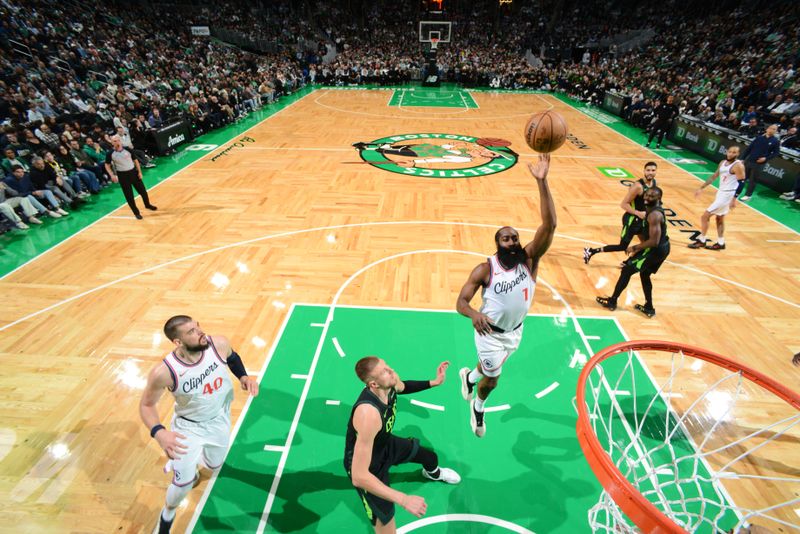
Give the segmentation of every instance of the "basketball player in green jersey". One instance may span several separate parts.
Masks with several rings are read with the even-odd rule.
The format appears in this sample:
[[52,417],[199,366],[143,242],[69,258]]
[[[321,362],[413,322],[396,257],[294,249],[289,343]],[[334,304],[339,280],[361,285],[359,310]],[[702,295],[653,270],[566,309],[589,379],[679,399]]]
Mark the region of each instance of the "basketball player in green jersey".
[[616,285],[613,294],[609,297],[597,297],[596,301],[606,308],[612,310],[616,309],[618,299],[634,273],[639,272],[645,299],[645,305],[636,304],[635,308],[649,317],[654,317],[655,311],[652,301],[652,286],[651,275],[655,274],[670,253],[670,243],[667,234],[666,216],[661,205],[662,190],[654,185],[644,193],[644,201],[646,209],[646,216],[642,238],[646,237],[642,242],[629,248],[627,252],[631,257],[626,261]]
[[641,234],[646,213],[644,199],[644,194],[648,189],[656,186],[656,178],[657,164],[653,162],[647,162],[644,167],[644,178],[633,183],[620,205],[624,212],[622,219],[623,226],[619,244],[593,248],[584,248],[584,261],[587,265],[593,255],[603,252],[615,252],[627,250],[634,236]]
[[367,516],[378,534],[387,534],[396,532],[394,516],[396,503],[415,516],[420,517],[425,514],[427,505],[422,497],[402,493],[389,487],[389,470],[391,466],[411,462],[423,465],[422,476],[430,480],[456,484],[460,482],[460,476],[451,469],[440,467],[436,453],[422,446],[417,438],[399,438],[392,433],[396,418],[397,406],[397,394],[410,394],[440,385],[444,382],[449,362],[443,362],[438,366],[436,379],[428,381],[402,381],[383,359],[369,356],[358,361],[355,368],[357,376],[366,385],[353,406],[347,429],[344,459],[344,466],[363,503]]

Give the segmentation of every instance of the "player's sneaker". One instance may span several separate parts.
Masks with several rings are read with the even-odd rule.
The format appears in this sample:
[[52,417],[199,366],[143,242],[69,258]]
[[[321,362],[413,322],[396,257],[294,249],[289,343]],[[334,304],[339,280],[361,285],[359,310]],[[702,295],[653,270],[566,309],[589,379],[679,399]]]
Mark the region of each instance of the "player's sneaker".
[[471,411],[470,421],[471,427],[475,435],[479,438],[484,436],[486,431],[486,427],[484,419],[484,412],[480,412],[476,411],[474,405],[476,400],[472,399],[470,403],[470,407]]
[[610,297],[597,297],[596,300],[600,305],[612,311],[616,310],[617,304],[617,300]]
[[688,245],[688,248],[695,249],[706,248],[706,241],[702,241],[696,240],[694,241]]
[[794,192],[788,192],[780,195],[780,198],[786,200],[793,200],[795,199],[795,195]]
[[160,512],[159,517],[159,524],[157,534],[169,534],[172,525],[174,521],[174,517],[173,516],[173,520],[167,521],[163,518],[162,514]]
[[583,249],[583,255],[584,263],[587,264],[589,263],[591,258],[593,254],[590,249],[590,248],[587,247]]
[[450,484],[457,484],[461,482],[461,478],[454,470],[447,468],[440,468],[438,477],[434,477],[429,474],[423,467],[422,472],[423,477],[433,481],[441,481]]
[[711,250],[722,250],[726,249],[724,244],[715,243],[713,244],[706,244],[705,248]]
[[742,201],[749,201],[751,197],[752,196],[746,195],[739,197],[739,200]]
[[636,303],[635,308],[635,309],[646,315],[647,317],[652,318],[656,313],[655,309],[651,307],[647,307],[643,305],[637,304]]
[[461,392],[462,396],[465,400],[469,402],[473,396],[473,392],[475,384],[470,383],[468,377],[471,371],[471,369],[464,367],[459,372],[459,376],[461,380]]

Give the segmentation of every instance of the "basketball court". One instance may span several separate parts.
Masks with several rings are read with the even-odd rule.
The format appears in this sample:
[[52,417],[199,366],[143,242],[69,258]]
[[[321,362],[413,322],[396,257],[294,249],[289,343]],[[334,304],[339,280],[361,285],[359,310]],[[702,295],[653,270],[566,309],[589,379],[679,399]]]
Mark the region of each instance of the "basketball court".
[[[444,386],[400,399],[395,434],[418,437],[463,476],[460,486],[426,483],[410,464],[394,470],[393,487],[426,497],[429,513],[420,520],[398,509],[399,532],[590,532],[587,516],[603,490],[576,439],[575,397],[579,374],[591,354],[626,339],[658,339],[699,346],[743,362],[793,388],[796,370],[790,364],[800,320],[800,236],[786,225],[743,204],[730,215],[724,253],[685,248],[713,194],[693,198],[700,179],[668,160],[674,153],[649,150],[603,123],[603,115],[551,95],[408,87],[401,89],[314,89],[252,127],[218,143],[196,144],[206,154],[159,184],[150,194],[160,211],[136,222],[123,207],[0,279],[6,301],[0,316],[0,354],[5,365],[0,422],[2,522],[24,532],[151,532],[169,481],[163,455],[139,420],[138,404],[147,371],[172,348],[161,332],[165,319],[180,312],[194,316],[208,333],[229,336],[251,373],[260,373],[261,395],[250,402],[237,390],[231,451],[217,478],[204,476],[178,513],[175,532],[370,532],[364,511],[341,466],[347,417],[360,388],[352,366],[367,353],[381,356],[405,379],[433,378],[439,361],[452,361]],[[548,109],[558,110],[570,126],[570,139],[553,156],[549,180],[558,214],[557,235],[540,268],[536,294],[519,351],[507,363],[498,389],[490,396],[486,438],[471,435],[468,406],[460,397],[457,370],[476,362],[470,321],[454,312],[456,295],[473,267],[494,252],[493,232],[508,223],[529,240],[540,222],[537,186],[525,166],[535,159],[521,132],[530,114]],[[617,240],[626,185],[650,159],[657,162],[673,252],[654,279],[655,318],[649,319],[632,310],[643,294],[634,278],[615,313],[599,308],[594,297],[611,293],[623,255],[603,254],[584,266],[581,249]],[[636,413],[635,398],[657,397],[675,362],[645,353],[627,365],[638,370],[632,382],[612,382],[606,401]],[[770,470],[787,479],[797,476],[799,434],[792,430],[776,438]],[[717,376],[706,367],[698,367],[676,395],[652,408],[666,419]],[[766,398],[755,409],[736,411],[736,426],[765,428],[783,400]],[[699,485],[699,493],[747,500],[752,490],[715,482]],[[766,484],[760,494],[783,503],[782,493]],[[796,504],[775,513],[797,524]],[[169,421],[172,407],[165,397],[160,406],[162,421]],[[696,442],[680,438],[676,447],[690,453]],[[646,449],[659,437],[654,429],[640,441]],[[700,161],[697,174],[714,171]]]

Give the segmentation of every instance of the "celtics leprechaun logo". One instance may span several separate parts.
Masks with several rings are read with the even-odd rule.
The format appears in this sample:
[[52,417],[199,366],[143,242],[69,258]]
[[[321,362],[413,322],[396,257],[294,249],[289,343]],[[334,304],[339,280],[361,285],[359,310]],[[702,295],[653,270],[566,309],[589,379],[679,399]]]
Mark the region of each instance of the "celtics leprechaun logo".
[[436,178],[465,178],[490,175],[507,170],[516,164],[519,155],[510,148],[511,143],[507,140],[494,138],[482,138],[453,134],[418,133],[398,135],[378,139],[367,143],[361,142],[353,144],[364,162],[387,171],[414,176]]

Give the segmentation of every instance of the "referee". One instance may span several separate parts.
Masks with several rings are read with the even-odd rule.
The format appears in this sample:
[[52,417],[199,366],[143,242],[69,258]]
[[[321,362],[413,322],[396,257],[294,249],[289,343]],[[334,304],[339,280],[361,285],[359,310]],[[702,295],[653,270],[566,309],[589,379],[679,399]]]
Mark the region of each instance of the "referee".
[[105,164],[106,171],[112,178],[112,182],[119,182],[128,205],[137,219],[143,218],[136,205],[133,192],[133,187],[142,196],[145,208],[155,211],[157,207],[151,204],[147,191],[142,181],[142,172],[139,162],[134,158],[129,150],[124,148],[119,135],[114,135],[111,139],[113,146],[113,150],[107,154]]

